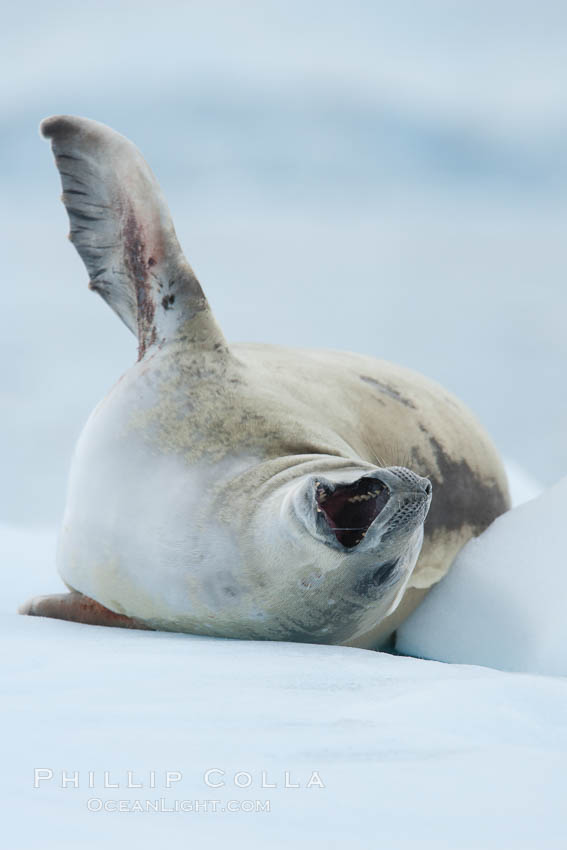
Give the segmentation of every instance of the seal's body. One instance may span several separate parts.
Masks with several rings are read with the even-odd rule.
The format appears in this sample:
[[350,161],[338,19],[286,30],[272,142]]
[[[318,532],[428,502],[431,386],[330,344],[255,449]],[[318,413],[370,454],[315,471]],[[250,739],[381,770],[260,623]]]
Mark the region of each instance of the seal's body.
[[466,409],[438,385],[409,370],[363,356],[342,352],[289,349],[265,345],[228,345],[213,318],[199,284],[180,251],[166,207],[152,174],[134,146],[108,128],[88,120],[62,117],[43,122],[43,133],[52,138],[76,245],[91,275],[91,283],[138,336],[140,358],[92,413],[76,448],[58,554],[59,571],[74,593],[58,600],[56,613],[49,598],[28,604],[24,611],[96,622],[75,612],[76,600],[86,597],[107,614],[98,621],[221,636],[380,645],[429,588],[445,574],[460,547],[508,507],[505,475],[488,437]]

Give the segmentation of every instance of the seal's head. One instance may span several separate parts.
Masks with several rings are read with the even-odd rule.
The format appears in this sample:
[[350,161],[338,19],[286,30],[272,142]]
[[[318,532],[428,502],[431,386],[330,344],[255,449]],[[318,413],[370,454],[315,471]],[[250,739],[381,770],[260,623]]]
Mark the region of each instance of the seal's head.
[[[271,628],[292,635],[296,640],[342,642],[360,633],[395,609],[415,566],[423,540],[423,527],[432,498],[432,486],[428,480],[403,467],[361,469],[354,467],[326,470],[324,474],[310,474],[299,477],[266,500],[265,512],[259,511],[264,527],[272,529],[271,535],[254,533],[256,552],[262,552],[263,565],[270,565],[270,574],[277,576],[277,565],[285,552],[286,568],[276,580],[281,590],[273,600],[277,608],[270,617]],[[274,501],[279,501],[279,525],[274,533],[273,516],[278,513]]]

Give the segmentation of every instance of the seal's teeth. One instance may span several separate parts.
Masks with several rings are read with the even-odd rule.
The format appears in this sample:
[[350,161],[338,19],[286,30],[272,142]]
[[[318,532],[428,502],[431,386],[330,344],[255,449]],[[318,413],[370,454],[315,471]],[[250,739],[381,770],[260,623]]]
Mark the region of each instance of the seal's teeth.
[[373,490],[371,493],[365,494],[356,495],[348,499],[347,502],[352,503],[363,501],[367,501],[368,499],[373,498],[376,494]]

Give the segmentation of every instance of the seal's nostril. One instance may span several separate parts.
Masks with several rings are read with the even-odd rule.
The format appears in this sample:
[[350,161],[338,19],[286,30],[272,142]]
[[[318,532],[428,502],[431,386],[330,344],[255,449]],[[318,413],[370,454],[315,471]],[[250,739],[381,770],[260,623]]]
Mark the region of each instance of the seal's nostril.
[[431,495],[432,491],[432,486],[430,482],[427,482],[424,487],[424,490],[427,496]]

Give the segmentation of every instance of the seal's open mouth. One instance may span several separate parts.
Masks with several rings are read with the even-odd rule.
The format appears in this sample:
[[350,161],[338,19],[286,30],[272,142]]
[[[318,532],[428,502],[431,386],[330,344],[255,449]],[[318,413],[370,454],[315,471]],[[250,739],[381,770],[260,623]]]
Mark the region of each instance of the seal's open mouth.
[[388,501],[390,493],[385,484],[374,478],[363,477],[352,484],[334,487],[317,482],[315,494],[318,512],[322,513],[337,539],[344,547],[351,548],[360,543],[369,528]]

